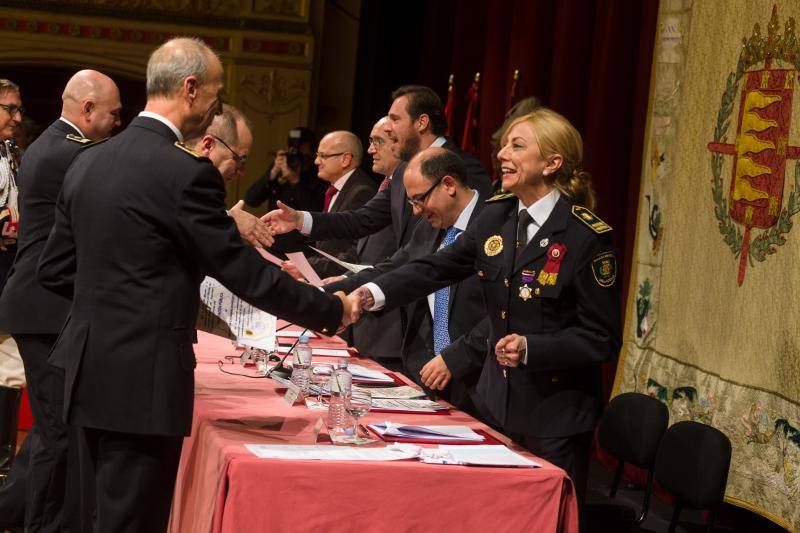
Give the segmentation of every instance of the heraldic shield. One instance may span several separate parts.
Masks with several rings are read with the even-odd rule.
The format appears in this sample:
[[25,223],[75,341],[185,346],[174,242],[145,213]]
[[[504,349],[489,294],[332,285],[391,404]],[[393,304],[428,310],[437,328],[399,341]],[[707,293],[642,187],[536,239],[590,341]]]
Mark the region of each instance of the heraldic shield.
[[[778,32],[779,26],[776,6],[774,6],[766,37],[761,37],[759,24],[755,25],[752,36],[744,41],[736,72],[730,73],[718,116],[714,142],[708,144],[709,150],[713,152],[712,167],[715,189],[721,188],[721,158],[723,154],[733,156],[732,173],[728,190],[728,210],[724,209],[720,196],[721,190],[714,190],[718,221],[726,242],[739,257],[738,285],[743,284],[748,261],[762,261],[769,255],[776,252],[775,246],[785,243],[784,235],[791,227],[791,218],[796,212],[798,200],[795,191],[784,208],[784,192],[788,160],[800,158],[800,147],[788,145],[792,123],[792,103],[800,65],[800,47],[794,32],[794,19],[789,19],[782,35]],[[726,134],[735,98],[739,103],[737,127],[734,144],[726,143]],[[757,238],[757,249],[750,251],[752,228],[767,230]],[[794,172],[800,180],[800,165],[795,164]]]

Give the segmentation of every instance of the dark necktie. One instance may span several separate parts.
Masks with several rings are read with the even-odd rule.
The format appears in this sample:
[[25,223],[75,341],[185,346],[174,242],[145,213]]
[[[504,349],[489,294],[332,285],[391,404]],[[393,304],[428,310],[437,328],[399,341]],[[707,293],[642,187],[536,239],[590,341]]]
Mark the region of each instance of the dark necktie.
[[338,191],[333,185],[329,185],[328,189],[326,191],[324,198],[324,205],[323,212],[325,213],[329,212],[330,205],[333,198]]
[[379,191],[383,191],[388,187],[392,177],[388,176],[383,179],[383,180],[379,186]]
[[518,221],[516,253],[516,260],[518,260],[528,241],[528,227],[533,220],[527,209],[524,209],[519,212]]

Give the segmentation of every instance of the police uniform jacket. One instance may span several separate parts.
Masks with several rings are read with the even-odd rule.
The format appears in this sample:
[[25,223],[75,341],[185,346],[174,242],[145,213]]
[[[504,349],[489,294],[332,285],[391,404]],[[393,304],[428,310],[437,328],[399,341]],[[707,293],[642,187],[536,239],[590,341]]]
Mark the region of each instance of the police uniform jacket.
[[[541,437],[563,437],[593,430],[600,410],[600,385],[599,364],[617,357],[621,344],[620,296],[615,252],[610,228],[583,207],[573,205],[562,195],[549,217],[515,262],[518,199],[511,195],[502,195],[490,200],[475,223],[451,246],[431,256],[420,258],[375,281],[385,293],[387,308],[405,304],[411,299],[471,276],[479,278],[486,299],[491,331],[486,348],[487,356],[478,387],[478,396],[488,415],[510,432]],[[524,335],[527,341],[527,363],[515,368],[500,366],[494,354],[494,347],[499,338],[512,333]]]
[[42,249],[53,226],[55,206],[67,168],[79,151],[91,142],[81,136],[76,129],[60,119],[52,123],[25,152],[18,176],[20,225],[17,255],[0,300],[0,330],[16,334],[57,334],[66,318],[71,300],[42,287],[36,277],[36,269]]
[[342,317],[341,301],[310,286],[301,284],[263,260],[253,248],[242,243],[233,220],[225,212],[223,180],[210,161],[182,147],[168,126],[149,117],[137,117],[124,132],[81,153],[67,172],[56,208],[54,227],[42,253],[38,269],[39,281],[47,288],[74,298],[69,316],[49,360],[65,370],[65,412],[69,424],[119,432],[178,436],[190,433],[192,417],[195,360],[192,345],[199,300],[199,284],[205,275],[214,277],[246,301],[266,311],[319,332],[334,332]]

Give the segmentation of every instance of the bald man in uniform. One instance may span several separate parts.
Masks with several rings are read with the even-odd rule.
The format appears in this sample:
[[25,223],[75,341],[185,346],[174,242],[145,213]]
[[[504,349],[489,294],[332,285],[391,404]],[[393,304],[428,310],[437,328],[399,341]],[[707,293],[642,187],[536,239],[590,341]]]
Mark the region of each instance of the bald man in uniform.
[[[69,79],[62,94],[62,114],[25,152],[18,176],[20,219],[18,252],[0,301],[0,330],[9,331],[19,346],[26,373],[30,403],[35,422],[25,442],[29,455],[27,472],[23,461],[13,469],[7,486],[10,491],[17,484],[26,486],[25,530],[43,532],[61,531],[68,444],[67,429],[62,418],[64,387],[64,372],[47,363],[47,357],[68,314],[70,300],[43,288],[36,278],[36,268],[40,255],[54,222],[54,207],[68,166],[84,147],[109,136],[113,128],[119,125],[121,104],[118,88],[111,78],[95,70],[81,70]],[[12,512],[4,508],[6,521],[19,514],[19,506]]]

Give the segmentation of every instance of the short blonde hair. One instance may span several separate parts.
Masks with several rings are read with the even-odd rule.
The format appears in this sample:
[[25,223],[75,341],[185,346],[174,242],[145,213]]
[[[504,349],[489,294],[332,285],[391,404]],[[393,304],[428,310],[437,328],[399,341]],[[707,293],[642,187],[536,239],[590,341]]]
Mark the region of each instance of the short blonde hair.
[[592,209],[596,206],[595,196],[591,184],[591,177],[589,173],[583,170],[583,142],[580,134],[564,116],[550,109],[542,107],[535,110],[512,121],[504,131],[501,142],[502,146],[506,144],[509,131],[516,125],[523,122],[527,122],[533,127],[539,149],[543,157],[547,158],[557,154],[562,157],[562,164],[558,171],[545,177],[545,182],[549,185],[554,187],[567,196],[576,204]]

